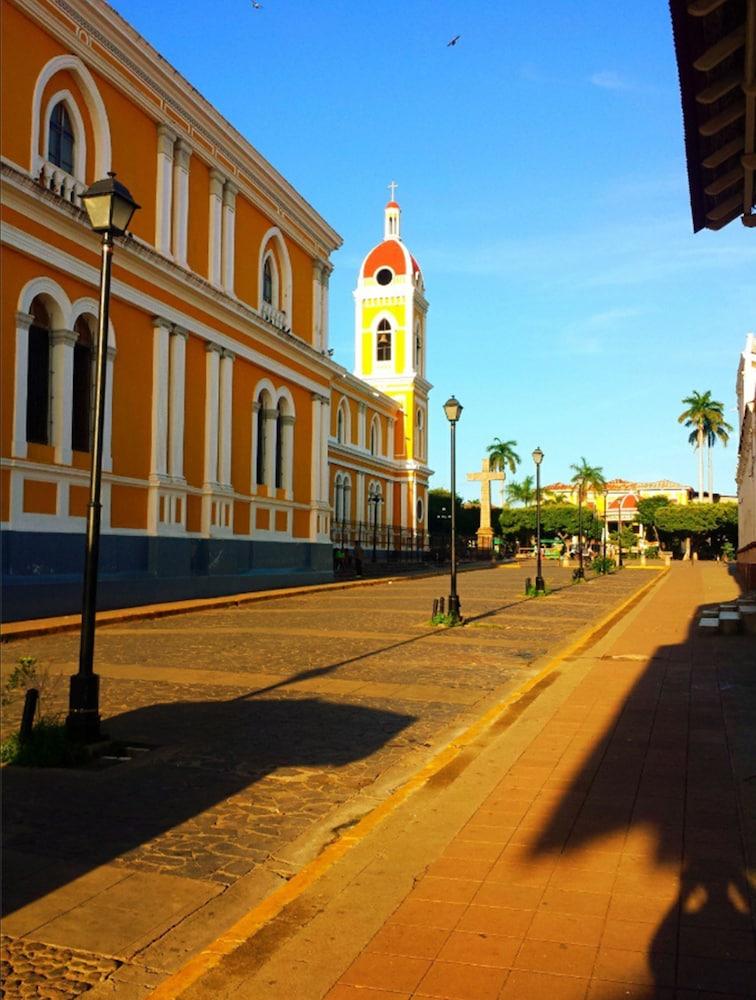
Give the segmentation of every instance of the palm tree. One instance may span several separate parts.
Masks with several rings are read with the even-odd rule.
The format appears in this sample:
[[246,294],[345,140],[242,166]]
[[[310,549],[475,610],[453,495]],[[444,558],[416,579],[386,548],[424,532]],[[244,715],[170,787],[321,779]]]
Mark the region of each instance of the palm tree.
[[[497,437],[495,437],[493,443],[487,447],[491,471],[499,471],[504,472],[508,468],[510,473],[514,474],[517,466],[521,461],[520,456],[513,450],[517,444],[516,440],[502,441]],[[503,480],[502,482],[502,498],[504,494]]]
[[[678,418],[678,422],[692,429],[687,441],[698,450],[699,473],[698,478],[698,496],[701,501],[704,496],[704,445],[712,446],[717,438],[726,445],[732,427],[724,419],[722,403],[712,399],[711,393],[708,389],[704,394],[696,391],[681,401],[688,407]],[[709,451],[709,500],[713,499],[713,490],[711,464],[711,455]]]
[[722,403],[712,403],[712,409],[719,408],[718,416],[710,416],[705,427],[705,432],[707,447],[709,498],[713,503],[713,471],[712,448],[719,439],[726,448],[729,438],[729,434],[734,428],[724,419]]
[[535,493],[533,477],[529,475],[524,478],[522,482],[512,481],[506,488],[506,496],[508,501],[514,503],[520,503],[524,506],[531,506],[534,502],[536,497]]
[[584,576],[583,561],[582,522],[582,506],[589,489],[595,492],[603,491],[606,483],[602,468],[590,466],[582,456],[580,463],[570,465],[574,473],[571,482],[577,487],[578,503],[578,534],[579,566],[578,575],[581,580]]

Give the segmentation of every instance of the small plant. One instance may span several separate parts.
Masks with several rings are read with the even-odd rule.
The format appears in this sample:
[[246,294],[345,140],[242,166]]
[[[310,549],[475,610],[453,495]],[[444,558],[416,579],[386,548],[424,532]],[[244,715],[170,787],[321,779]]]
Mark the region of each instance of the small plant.
[[594,572],[598,574],[606,574],[614,572],[616,568],[616,564],[614,559],[608,557],[598,556],[592,562],[591,567]]
[[449,627],[454,627],[462,624],[462,620],[458,615],[450,613],[445,613],[437,612],[432,617],[430,623],[433,625],[439,625]]
[[529,584],[526,588],[526,596],[531,597],[541,597],[548,596],[551,592],[551,590],[547,588],[541,589],[536,589],[535,584]]
[[29,739],[21,741],[18,733],[14,733],[0,744],[0,762],[22,766],[53,767],[73,766],[87,760],[87,753],[84,747],[68,738],[64,724],[52,719],[40,719],[33,728]]
[[722,545],[721,552],[722,558],[727,561],[732,561],[735,555],[735,548],[732,542],[728,541],[724,541]]
[[8,677],[0,695],[0,700],[4,706],[10,704],[20,695],[24,694],[27,689],[38,686],[39,680],[35,658],[28,656],[18,658],[17,664]]
[[645,549],[645,555],[646,559],[659,559],[659,545],[649,546]]

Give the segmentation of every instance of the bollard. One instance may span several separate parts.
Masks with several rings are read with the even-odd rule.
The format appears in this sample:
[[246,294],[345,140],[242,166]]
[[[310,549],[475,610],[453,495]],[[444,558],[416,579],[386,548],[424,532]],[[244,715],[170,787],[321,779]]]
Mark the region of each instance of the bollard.
[[439,600],[439,612],[441,615],[445,614],[445,598],[442,596]]
[[37,707],[39,694],[38,690],[34,688],[29,688],[26,692],[19,734],[19,740],[23,743],[28,741],[31,737],[33,725]]
[[527,577],[525,581],[525,585],[524,589],[525,595],[528,595],[531,589],[532,585],[532,581],[530,577]]
[[434,599],[433,601],[432,612],[432,617],[436,617],[438,613],[438,599]]

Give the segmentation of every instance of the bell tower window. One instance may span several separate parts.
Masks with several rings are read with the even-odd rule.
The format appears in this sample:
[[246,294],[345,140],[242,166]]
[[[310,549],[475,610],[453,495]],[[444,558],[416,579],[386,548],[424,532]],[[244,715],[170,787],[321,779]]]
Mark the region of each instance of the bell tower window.
[[59,167],[67,173],[72,174],[74,167],[74,135],[70,117],[64,102],[60,100],[52,110],[49,125],[49,140],[48,145],[50,162]]
[[376,360],[380,362],[386,362],[391,361],[392,353],[392,335],[391,326],[388,320],[382,318],[377,327],[376,350]]

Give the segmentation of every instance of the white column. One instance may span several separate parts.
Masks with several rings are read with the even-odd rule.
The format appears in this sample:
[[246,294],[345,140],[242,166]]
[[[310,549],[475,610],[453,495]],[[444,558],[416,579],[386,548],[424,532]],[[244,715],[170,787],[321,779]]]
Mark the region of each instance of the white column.
[[204,459],[204,482],[206,486],[217,484],[218,480],[218,439],[219,373],[221,348],[217,345],[212,343],[206,343],[205,426]]
[[264,466],[264,480],[268,487],[268,496],[275,496],[276,425],[278,413],[276,408],[265,408],[263,412],[263,424],[265,440]]
[[365,474],[359,471],[356,476],[356,509],[355,520],[360,521],[368,521],[366,508],[365,495]]
[[173,219],[172,238],[173,254],[177,263],[186,266],[187,262],[187,244],[189,197],[189,161],[192,153],[191,149],[184,139],[179,138],[176,143],[174,149],[173,184]]
[[103,453],[102,464],[103,470],[109,472],[113,470],[112,446],[113,406],[114,376],[114,364],[116,353],[115,347],[109,344],[107,349],[106,368],[106,383],[103,441]]
[[332,268],[329,264],[324,264],[321,273],[320,315],[320,332],[322,349],[326,350],[328,346],[329,336],[328,309],[329,283],[329,276]]
[[172,216],[172,192],[174,145],[176,141],[176,133],[166,125],[162,124],[157,127],[158,141],[156,195],[156,221],[155,242],[156,250],[170,257],[171,226]]
[[282,476],[282,484],[287,499],[292,499],[293,495],[294,442],[294,434],[295,416],[288,414],[281,417],[282,427],[282,443],[283,453]]
[[221,276],[222,209],[223,187],[225,179],[219,171],[211,168],[210,175],[209,218],[208,249],[208,279],[216,285],[220,284]]
[[232,292],[234,285],[235,222],[235,201],[238,190],[232,182],[227,180],[224,185],[222,196],[222,284],[227,291]]
[[169,341],[171,326],[170,322],[160,317],[153,317],[152,399],[151,428],[151,458],[150,469],[151,477],[165,478],[167,474],[168,424],[169,402]]
[[26,422],[27,400],[28,357],[29,329],[33,322],[33,315],[21,312],[16,312],[15,376],[13,427],[13,440],[12,453],[14,457],[24,458],[27,454]]
[[232,417],[233,367],[234,355],[225,350],[221,353],[219,387],[219,423],[218,446],[219,457],[218,464],[219,471],[218,482],[225,486],[231,486]]
[[322,337],[321,314],[322,272],[323,262],[319,260],[313,261],[312,308],[312,342],[314,347],[318,350],[324,350],[324,345]]
[[326,504],[330,504],[330,499],[328,495],[329,491],[328,445],[330,424],[330,400],[323,399],[321,406],[321,450],[320,454],[321,468],[321,474],[320,481],[321,491],[319,499]]
[[357,446],[360,448],[365,449],[367,445],[366,436],[366,404],[363,402],[358,402],[358,419]]
[[252,404],[251,413],[251,438],[252,446],[251,450],[250,493],[252,494],[256,493],[258,484],[257,479],[257,462],[258,440],[258,415],[260,408],[260,404],[258,400],[254,400]]
[[385,523],[390,526],[393,522],[393,501],[394,497],[393,482],[388,480],[385,484],[384,489]]
[[322,445],[321,436],[322,431],[320,414],[322,397],[314,391],[311,395],[312,430],[311,437],[311,474],[310,505],[316,504],[321,499],[321,478],[322,472],[321,449]]
[[55,330],[51,334],[52,406],[52,442],[55,452],[55,461],[59,464],[70,465],[72,461],[72,421],[74,346],[78,337],[74,331],[64,330]]
[[169,353],[170,382],[169,387],[169,435],[168,472],[173,479],[183,480],[185,392],[186,345],[188,334],[184,328],[175,325],[171,331]]

